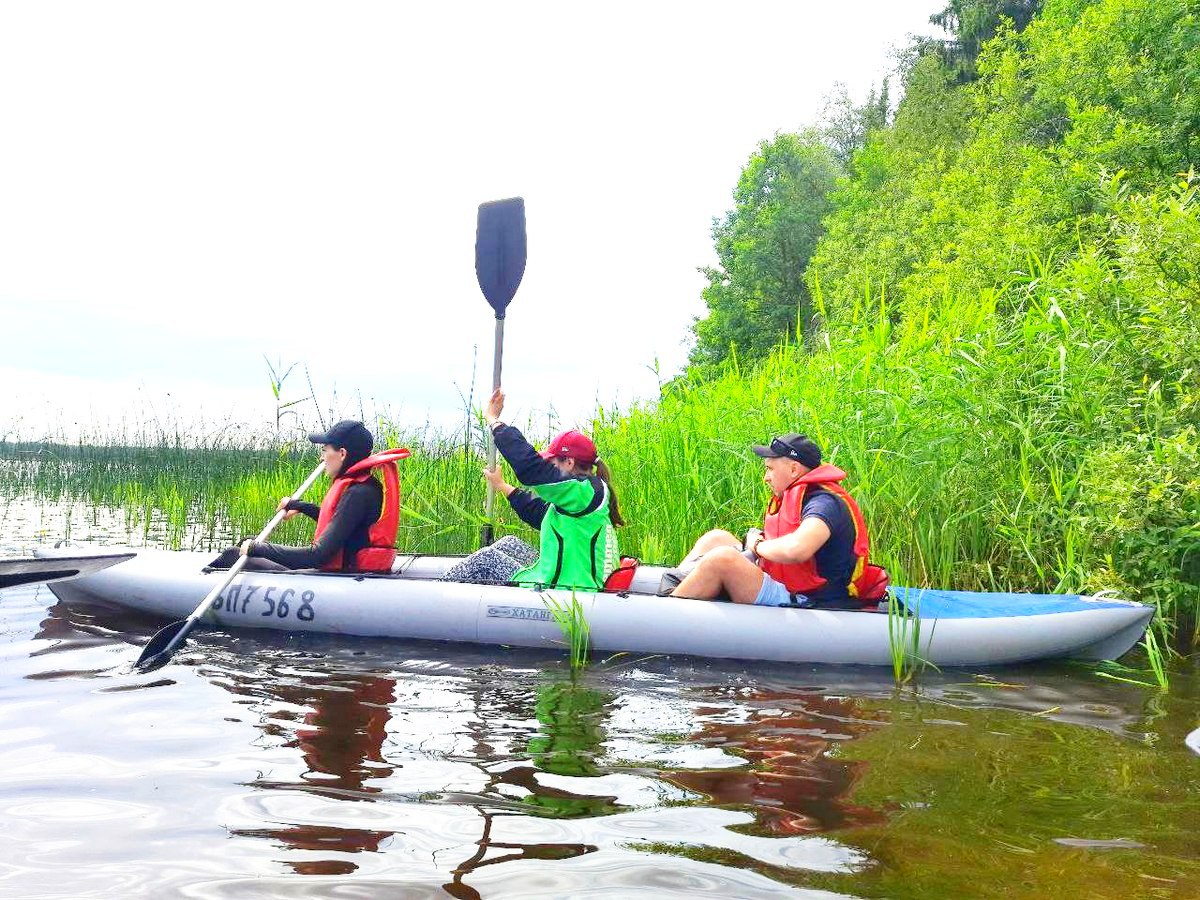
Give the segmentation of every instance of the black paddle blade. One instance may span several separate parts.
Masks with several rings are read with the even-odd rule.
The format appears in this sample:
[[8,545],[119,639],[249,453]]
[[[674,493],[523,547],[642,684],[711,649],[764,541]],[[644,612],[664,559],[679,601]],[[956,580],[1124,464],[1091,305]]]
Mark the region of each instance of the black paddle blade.
[[519,197],[485,203],[479,206],[475,249],[477,278],[482,292],[500,320],[504,318],[506,308],[513,298],[521,282],[526,265],[527,245],[524,200]]
[[134,558],[134,553],[75,556],[53,556],[41,558],[0,559],[0,589],[35,583],[49,583],[92,574],[114,565]]
[[174,651],[173,642],[177,647],[191,629],[189,620],[179,620],[168,625],[156,633],[144,647],[142,652],[134,664],[135,668],[144,671],[150,671],[165,665],[170,659]]

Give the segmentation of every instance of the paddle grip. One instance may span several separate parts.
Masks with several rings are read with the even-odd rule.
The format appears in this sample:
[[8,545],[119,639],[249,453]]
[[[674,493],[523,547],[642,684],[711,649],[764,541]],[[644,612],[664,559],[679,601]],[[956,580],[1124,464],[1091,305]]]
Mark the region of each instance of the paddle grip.
[[[313,471],[299,488],[291,495],[290,500],[295,501],[301,499],[325,468],[322,462]],[[265,541],[273,531],[283,520],[287,512],[286,509],[277,511],[275,516],[271,519],[255,539],[256,543]]]

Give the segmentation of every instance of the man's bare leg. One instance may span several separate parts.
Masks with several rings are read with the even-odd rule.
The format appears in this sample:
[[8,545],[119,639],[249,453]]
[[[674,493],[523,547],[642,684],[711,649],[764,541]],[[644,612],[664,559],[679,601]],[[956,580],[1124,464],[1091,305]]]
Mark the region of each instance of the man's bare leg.
[[698,599],[714,599],[724,592],[736,603],[753,604],[761,590],[765,573],[746,558],[739,549],[740,543],[713,547],[675,589],[670,596]]
[[710,551],[718,547],[728,546],[741,549],[742,542],[731,533],[720,529],[714,529],[701,536],[680,564],[679,568],[687,570],[693,568],[702,557]]

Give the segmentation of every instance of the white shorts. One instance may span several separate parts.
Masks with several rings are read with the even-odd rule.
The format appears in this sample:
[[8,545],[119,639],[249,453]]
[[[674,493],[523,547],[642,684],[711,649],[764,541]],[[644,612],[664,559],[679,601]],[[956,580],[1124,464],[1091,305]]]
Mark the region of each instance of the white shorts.
[[762,585],[753,605],[772,606],[789,606],[794,605],[791,594],[785,586],[764,573]]

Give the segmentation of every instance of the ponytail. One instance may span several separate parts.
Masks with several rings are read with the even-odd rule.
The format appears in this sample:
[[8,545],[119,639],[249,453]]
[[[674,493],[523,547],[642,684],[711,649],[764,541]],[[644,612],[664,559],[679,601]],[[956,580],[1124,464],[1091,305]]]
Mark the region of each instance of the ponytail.
[[612,525],[617,526],[624,526],[625,522],[620,514],[618,500],[616,493],[611,483],[611,474],[605,463],[598,458],[595,462],[596,472],[599,477],[603,480],[608,489],[609,495],[609,512]]

